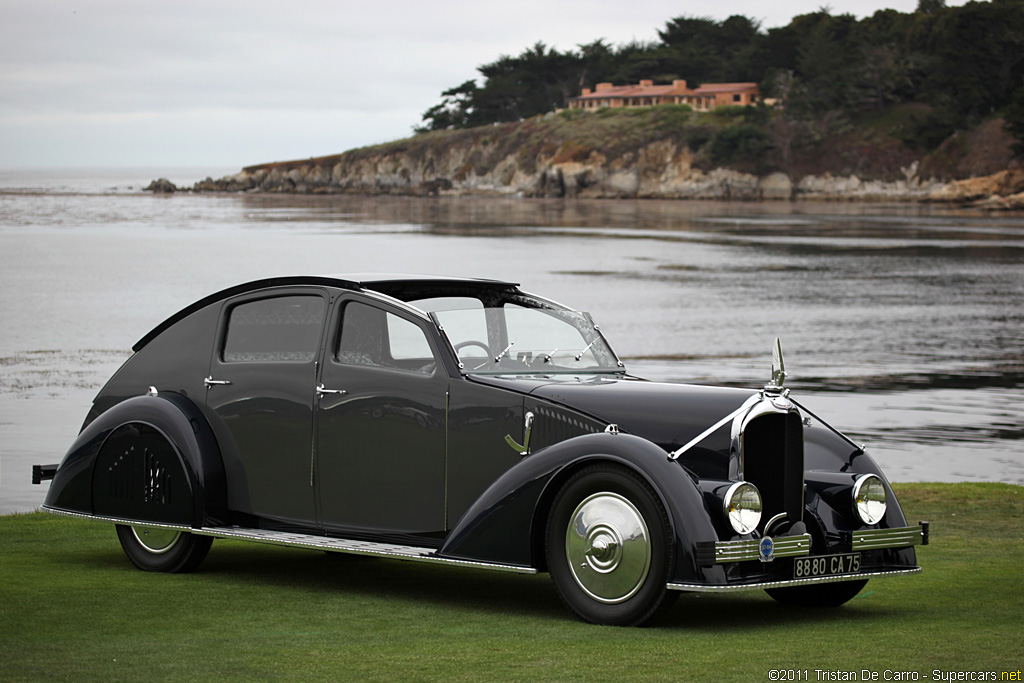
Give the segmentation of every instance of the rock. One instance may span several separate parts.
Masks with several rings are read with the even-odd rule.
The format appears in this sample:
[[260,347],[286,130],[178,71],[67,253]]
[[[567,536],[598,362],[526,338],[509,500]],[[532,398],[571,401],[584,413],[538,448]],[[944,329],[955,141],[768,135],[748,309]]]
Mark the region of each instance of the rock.
[[759,186],[761,198],[767,200],[790,200],[793,195],[793,183],[786,173],[776,172],[764,177],[760,179]]
[[156,193],[171,194],[179,190],[168,178],[160,178],[152,181],[144,190]]
[[1024,210],[1024,192],[1006,196],[994,195],[973,203],[971,207],[987,210]]
[[[921,164],[912,161],[890,180],[824,174],[798,177],[779,172],[759,176],[723,167],[704,172],[695,166],[694,155],[684,143],[666,139],[614,153],[545,143],[528,148],[500,140],[500,134],[454,133],[445,138],[426,136],[375,147],[358,149],[332,156],[251,166],[234,175],[195,183],[194,192],[262,192],[328,194],[349,193],[420,196],[517,195],[525,197],[695,199],[752,201],[830,200],[887,201],[949,201],[966,203],[992,197],[991,209],[1012,205],[1009,198],[1024,190],[1024,169],[1015,168],[987,177],[946,184],[921,177]],[[519,130],[509,123],[509,137]]]
[[954,181],[929,193],[927,199],[932,202],[952,202],[963,203],[975,201],[995,196],[1007,196],[1016,194],[1024,191],[1024,169],[1018,167],[1006,170],[987,176],[977,177]]

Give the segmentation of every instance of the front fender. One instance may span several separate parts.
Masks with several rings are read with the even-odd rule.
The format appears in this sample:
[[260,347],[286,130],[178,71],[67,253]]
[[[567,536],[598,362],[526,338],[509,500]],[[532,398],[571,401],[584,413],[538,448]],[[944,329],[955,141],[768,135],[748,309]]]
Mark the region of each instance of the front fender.
[[580,468],[596,462],[613,462],[633,470],[644,477],[659,497],[669,517],[676,546],[675,576],[688,581],[723,582],[721,567],[699,567],[694,553],[698,541],[717,541],[718,537],[705,509],[702,496],[694,481],[677,462],[669,459],[665,451],[649,441],[629,434],[597,433],[568,439],[536,452],[506,472],[482,494],[457,523],[438,552],[440,556],[546,569],[543,544],[548,511],[562,484]]
[[[226,481],[218,447],[212,431],[199,409],[188,399],[173,392],[131,398],[119,403],[97,417],[84,428],[58,466],[44,503],[47,508],[92,515],[119,517],[131,520],[168,522],[198,526],[224,524],[227,518]],[[139,467],[167,475],[162,482],[137,483]],[[151,449],[168,449],[160,441],[170,444],[170,451],[156,464],[142,461],[152,458]],[[154,503],[154,490],[159,492],[159,504]],[[122,469],[127,475],[122,477],[117,469]]]

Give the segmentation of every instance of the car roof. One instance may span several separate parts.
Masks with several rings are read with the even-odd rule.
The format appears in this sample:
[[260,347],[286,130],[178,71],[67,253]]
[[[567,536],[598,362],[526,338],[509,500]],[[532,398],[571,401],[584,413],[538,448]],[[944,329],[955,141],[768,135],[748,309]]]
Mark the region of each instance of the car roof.
[[460,289],[501,289],[518,287],[518,283],[482,278],[471,278],[437,275],[388,273],[352,273],[354,274],[286,276],[255,280],[230,287],[211,294],[187,306],[165,320],[139,340],[132,348],[136,353],[164,331],[187,316],[207,306],[244,293],[275,287],[296,286],[326,286],[359,291],[374,291],[394,298],[398,290],[419,288],[442,289],[447,286]]

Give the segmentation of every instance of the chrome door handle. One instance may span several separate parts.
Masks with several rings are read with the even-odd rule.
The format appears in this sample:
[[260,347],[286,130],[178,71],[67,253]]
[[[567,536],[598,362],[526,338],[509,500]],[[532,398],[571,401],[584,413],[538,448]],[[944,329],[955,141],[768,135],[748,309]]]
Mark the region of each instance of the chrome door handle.
[[325,388],[324,383],[319,383],[316,388],[316,392],[318,397],[322,397],[327,394],[344,395],[348,393],[346,390],[336,389],[329,389]]
[[212,375],[204,378],[204,386],[208,389],[214,386],[223,385],[231,385],[233,382],[226,380],[217,380],[213,379]]

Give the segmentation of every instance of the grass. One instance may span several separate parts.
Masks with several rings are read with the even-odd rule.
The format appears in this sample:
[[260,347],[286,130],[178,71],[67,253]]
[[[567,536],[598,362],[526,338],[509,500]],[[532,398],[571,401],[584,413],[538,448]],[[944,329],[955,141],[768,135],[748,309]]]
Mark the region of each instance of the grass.
[[149,574],[135,570],[122,554],[111,526],[39,513],[0,518],[0,680],[343,680],[718,680],[767,681],[769,669],[807,670],[807,680],[820,680],[814,669],[861,671],[913,671],[931,677],[933,671],[1016,671],[1022,668],[1021,619],[1024,612],[1024,488],[999,484],[907,484],[896,487],[909,520],[932,520],[932,545],[919,549],[920,576],[872,580],[863,593],[839,610],[818,611],[783,608],[761,593],[714,596],[683,595],[665,619],[649,629],[595,627],[574,620],[559,601],[546,575],[522,576],[387,560],[360,558],[218,540],[199,572],[188,575]]

